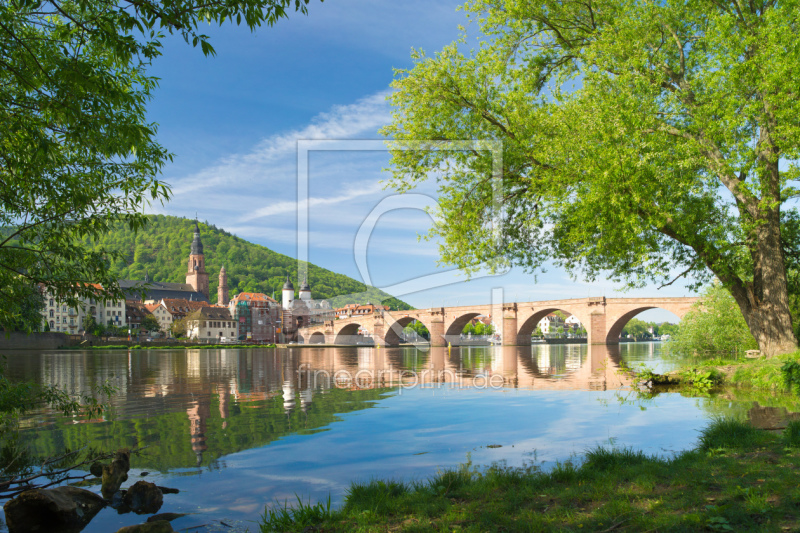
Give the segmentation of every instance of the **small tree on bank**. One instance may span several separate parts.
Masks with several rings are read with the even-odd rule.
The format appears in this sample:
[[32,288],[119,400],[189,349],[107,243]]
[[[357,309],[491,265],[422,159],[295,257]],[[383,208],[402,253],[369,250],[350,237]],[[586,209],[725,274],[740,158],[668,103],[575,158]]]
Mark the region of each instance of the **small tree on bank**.
[[757,348],[758,346],[732,296],[720,284],[714,284],[706,289],[702,297],[683,318],[677,330],[666,345],[669,352],[684,355],[694,355],[708,357],[731,354]]
[[440,180],[439,209],[431,236],[439,237],[441,260],[470,272],[483,266],[516,263],[533,271],[550,260],[591,280],[608,274],[632,287],[654,282],[667,286],[685,275],[696,289],[716,276],[730,292],[764,354],[771,355],[796,350],[781,243],[781,205],[798,194],[792,183],[800,174],[800,98],[796,97],[800,80],[800,0],[766,3],[616,0],[580,1],[474,0],[464,6],[483,35],[472,53],[459,41],[431,58],[414,51],[415,68],[399,71],[392,94],[393,122],[382,131],[398,144],[423,139],[493,139],[502,141],[502,175],[492,175],[495,160],[489,151],[401,150],[392,151],[393,184],[403,192],[433,174]]
[[148,314],[143,317],[141,321],[140,328],[142,330],[144,330],[150,333],[161,333],[161,326],[158,320],[154,315]]

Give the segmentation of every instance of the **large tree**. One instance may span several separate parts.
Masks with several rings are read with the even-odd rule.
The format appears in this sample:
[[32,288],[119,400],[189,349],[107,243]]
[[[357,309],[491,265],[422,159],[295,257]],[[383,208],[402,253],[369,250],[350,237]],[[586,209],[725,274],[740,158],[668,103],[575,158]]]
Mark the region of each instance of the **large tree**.
[[106,297],[121,297],[116,281],[109,271],[109,250],[91,249],[84,243],[105,233],[115,221],[122,220],[134,230],[146,223],[142,213],[144,202],[161,202],[169,198],[169,189],[157,176],[172,155],[156,141],[156,124],[147,121],[146,108],[158,80],[147,73],[152,61],[159,56],[165,35],[176,33],[208,55],[215,53],[206,36],[198,31],[198,24],[231,21],[253,28],[264,23],[271,25],[293,8],[305,12],[306,0],[96,0],[11,0],[0,2],[0,205],[0,302],[0,325],[15,324],[21,317],[19,310],[8,304],[23,288],[42,283],[54,297],[77,306],[77,297],[96,298],[91,282],[103,285]]
[[393,150],[393,183],[403,191],[432,174],[440,179],[440,213],[432,235],[441,239],[442,260],[468,270],[499,259],[534,269],[549,259],[591,280],[606,275],[634,287],[650,283],[668,284],[685,275],[695,287],[715,276],[731,291],[761,349],[768,355],[796,350],[789,308],[780,223],[782,205],[798,194],[791,184],[796,179],[800,129],[800,3],[796,0],[743,2],[739,0],[473,0],[464,7],[475,21],[466,30],[481,30],[476,43],[469,34],[431,57],[417,50],[414,69],[398,71],[393,95],[394,121],[382,131],[397,142],[415,140],[490,139],[503,141],[501,209],[493,206],[492,155],[485,151]]

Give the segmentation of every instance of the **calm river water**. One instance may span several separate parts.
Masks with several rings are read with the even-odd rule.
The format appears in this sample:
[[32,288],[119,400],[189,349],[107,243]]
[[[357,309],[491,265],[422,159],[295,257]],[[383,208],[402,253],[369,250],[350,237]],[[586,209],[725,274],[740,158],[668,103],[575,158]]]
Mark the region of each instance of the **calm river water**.
[[[661,372],[669,368],[658,343],[632,343],[613,347],[577,345],[541,345],[530,347],[471,347],[419,350],[412,348],[327,348],[52,352],[7,354],[8,374],[81,392],[108,378],[119,390],[102,420],[67,419],[43,410],[24,420],[24,434],[33,453],[46,457],[87,445],[109,451],[124,447],[147,447],[133,460],[128,484],[141,479],[180,489],[180,495],[165,495],[162,512],[191,513],[173,522],[175,530],[203,526],[191,531],[255,531],[265,504],[332,498],[334,504],[341,503],[350,483],[374,478],[425,479],[437,470],[469,462],[478,467],[502,461],[510,465],[536,464],[542,467],[575,457],[594,445],[630,446],[654,454],[669,454],[694,446],[700,429],[715,415],[732,414],[768,421],[786,411],[799,411],[788,398],[740,396],[736,392],[697,398],[670,392],[645,400],[630,390],[630,380],[619,367],[644,364]],[[108,508],[101,512],[84,531],[109,532],[145,519]]]

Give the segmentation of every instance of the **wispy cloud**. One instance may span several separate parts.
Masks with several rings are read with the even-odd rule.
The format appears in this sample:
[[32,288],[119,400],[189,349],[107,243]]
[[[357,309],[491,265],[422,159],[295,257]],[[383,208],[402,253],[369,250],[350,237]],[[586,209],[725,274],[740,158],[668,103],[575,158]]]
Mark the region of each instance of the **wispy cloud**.
[[311,123],[302,128],[274,135],[261,140],[247,153],[230,155],[211,167],[189,176],[171,180],[173,184],[173,192],[176,199],[187,193],[194,194],[201,190],[211,187],[228,186],[239,187],[244,184],[266,179],[272,181],[276,178],[294,180],[296,147],[298,140],[341,139],[370,137],[375,139],[379,128],[390,121],[390,108],[386,101],[387,91],[382,91],[361,99],[352,104],[335,106],[330,111],[319,114]]
[[[338,204],[350,201],[360,197],[372,195],[382,190],[382,186],[377,182],[372,183],[367,183],[358,189],[354,189],[342,195],[334,197],[312,197],[308,199],[308,206],[309,210],[315,207]],[[247,222],[255,219],[278,215],[283,215],[287,213],[296,213],[299,206],[298,201],[290,201],[286,200],[277,202],[258,209],[240,218],[240,222]]]

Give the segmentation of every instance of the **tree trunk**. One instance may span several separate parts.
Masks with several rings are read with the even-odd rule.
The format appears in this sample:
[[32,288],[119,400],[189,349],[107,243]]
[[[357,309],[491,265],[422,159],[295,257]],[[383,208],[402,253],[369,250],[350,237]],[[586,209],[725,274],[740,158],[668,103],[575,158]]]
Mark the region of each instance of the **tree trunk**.
[[754,229],[755,245],[753,252],[754,269],[752,282],[743,282],[735,283],[731,291],[742,312],[749,329],[755,338],[763,354],[768,357],[796,351],[798,346],[793,330],[789,304],[787,279],[780,237],[780,211],[778,207],[765,212],[763,222]]
[[747,311],[741,306],[746,323],[757,342],[762,353],[768,357],[795,351],[799,348],[793,332],[791,317],[787,306],[781,306],[770,303],[763,303],[757,308],[751,308]]

